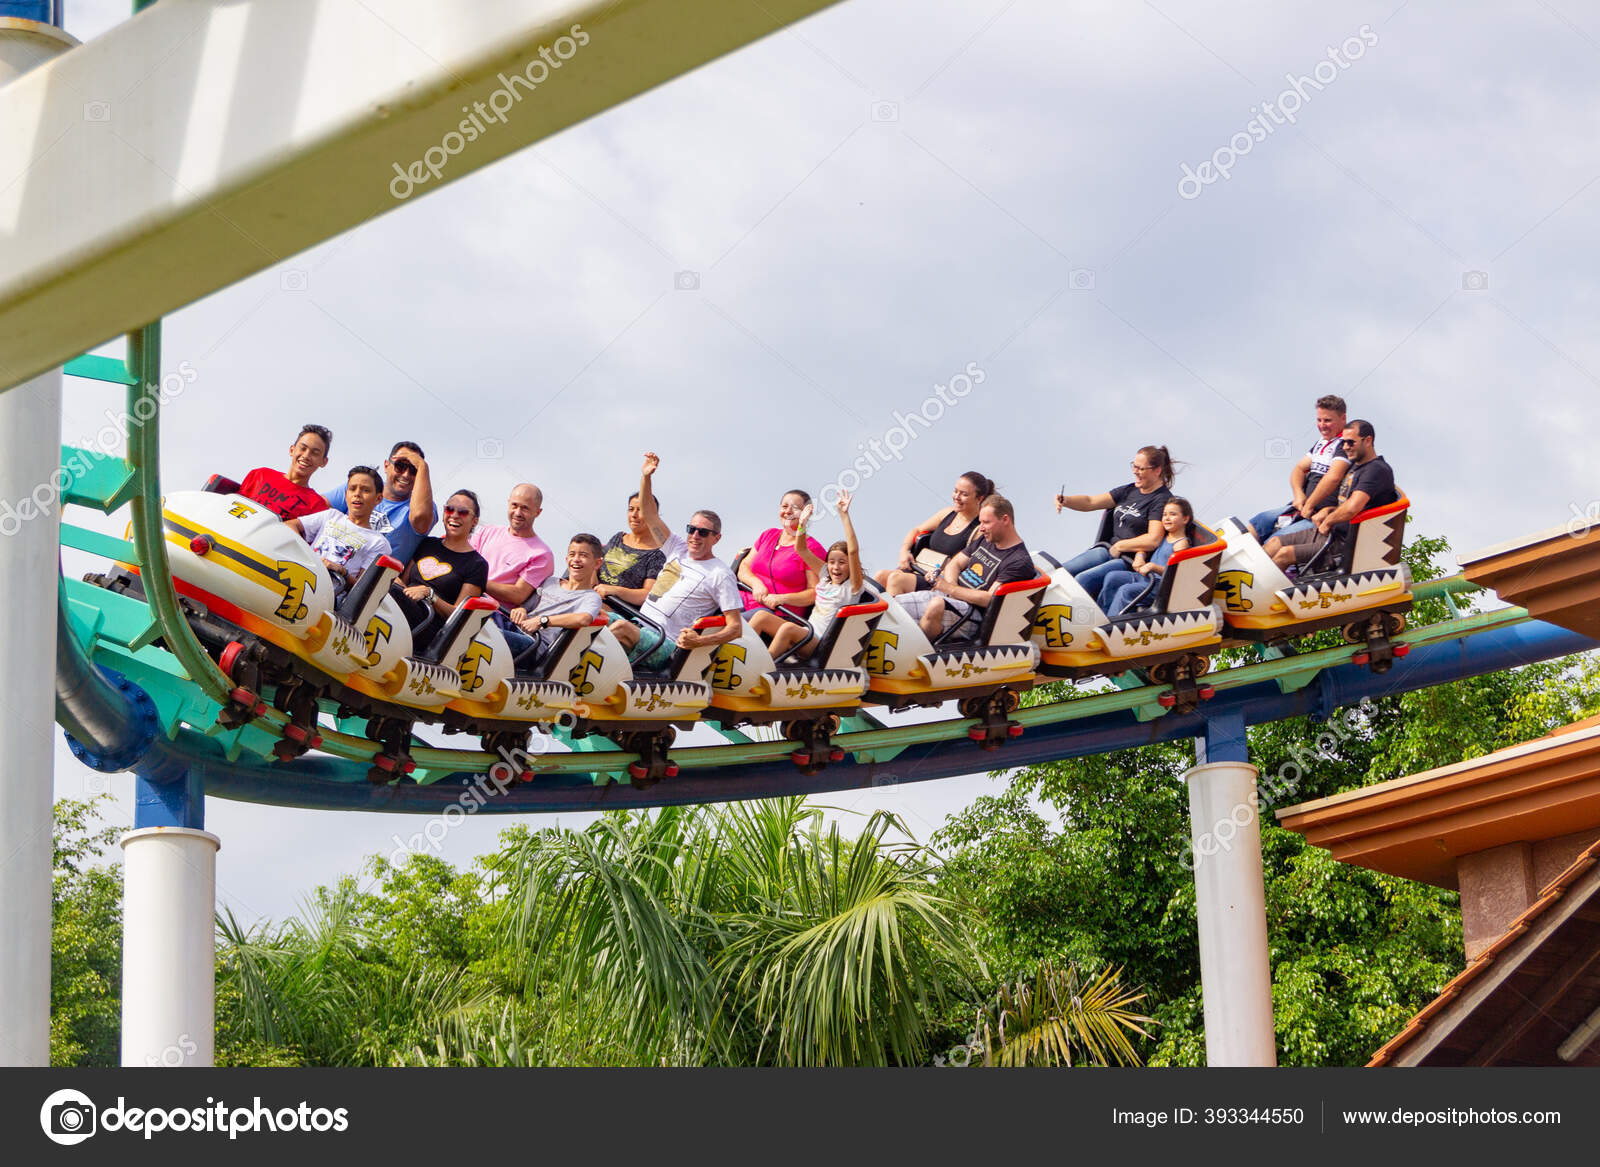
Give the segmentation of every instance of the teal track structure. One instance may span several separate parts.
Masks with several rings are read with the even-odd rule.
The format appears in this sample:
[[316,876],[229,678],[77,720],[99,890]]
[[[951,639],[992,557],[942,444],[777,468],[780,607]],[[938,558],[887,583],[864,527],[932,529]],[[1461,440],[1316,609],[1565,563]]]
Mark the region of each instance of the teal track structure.
[[1062,698],[1025,707],[1013,715],[1026,732],[996,752],[980,752],[967,737],[974,720],[965,717],[888,728],[866,715],[849,720],[834,740],[846,759],[807,776],[789,760],[793,742],[755,741],[728,730],[723,744],[673,749],[680,774],[642,790],[616,778],[637,755],[584,742],[535,753],[520,780],[508,784],[487,778],[497,757],[477,750],[414,747],[415,780],[375,787],[366,776],[376,745],[325,709],[321,753],[279,762],[272,753],[286,718],[275,710],[237,729],[216,726],[232,685],[196,641],[181,612],[167,565],[161,522],[158,427],[160,327],[156,324],[130,335],[126,360],[89,356],[67,364],[66,373],[126,386],[129,433],[125,459],[64,446],[65,501],[110,515],[128,512],[127,539],[63,522],[61,544],[96,557],[139,566],[145,602],[76,580],[61,581],[56,714],[80,760],[98,770],[135,772],[140,778],[140,821],[199,825],[204,793],[246,802],[313,808],[437,814],[471,796],[480,814],[644,807],[850,790],[927,780],[1190,738],[1204,740],[1209,761],[1242,756],[1247,725],[1301,716],[1323,719],[1342,706],[1600,647],[1581,635],[1534,620],[1519,607],[1461,616],[1450,597],[1473,586],[1457,576],[1416,586],[1417,601],[1441,596],[1450,602],[1451,619],[1410,629],[1394,639],[1410,651],[1381,676],[1351,662],[1360,645],[1282,656],[1221,670],[1207,678],[1216,695],[1188,714],[1162,708],[1154,686],[1083,695],[1061,685]]

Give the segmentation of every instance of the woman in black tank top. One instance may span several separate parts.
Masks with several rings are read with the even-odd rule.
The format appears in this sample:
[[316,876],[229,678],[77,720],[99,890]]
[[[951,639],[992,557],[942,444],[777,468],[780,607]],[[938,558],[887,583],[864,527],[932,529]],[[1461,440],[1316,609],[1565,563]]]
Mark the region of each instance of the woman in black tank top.
[[[984,499],[995,493],[995,485],[989,478],[975,471],[969,471],[957,480],[952,493],[952,507],[940,511],[908,532],[901,546],[897,569],[880,571],[874,576],[889,595],[898,595],[930,588],[944,560],[967,547],[977,534],[978,514]],[[925,550],[915,558],[912,547],[924,532],[930,532]]]

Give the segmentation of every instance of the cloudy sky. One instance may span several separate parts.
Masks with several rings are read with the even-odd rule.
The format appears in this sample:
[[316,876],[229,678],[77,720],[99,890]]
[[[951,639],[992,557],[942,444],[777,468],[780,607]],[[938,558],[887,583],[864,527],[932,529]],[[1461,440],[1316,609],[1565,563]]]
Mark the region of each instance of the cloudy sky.
[[[1414,531],[1447,535],[1458,552],[1564,523],[1600,497],[1591,460],[1600,356],[1593,272],[1600,159],[1600,15],[1574,3],[1061,3],[1057,0],[851,0],[168,317],[164,364],[196,375],[163,415],[163,479],[170,489],[284,459],[298,426],[317,420],[336,433],[326,490],[346,465],[378,460],[397,437],[423,442],[439,489],[475,488],[494,513],[513,483],[530,478],[546,491],[538,531],[555,545],[577,530],[614,531],[646,448],[662,453],[658,492],[671,521],[702,505],[720,511],[733,548],[773,523],[780,493],[796,484],[818,492],[969,364],[983,381],[860,486],[856,510],[869,566],[886,562],[905,528],[941,505],[960,471],[980,469],[1017,502],[1019,527],[1031,546],[1068,554],[1093,541],[1093,519],[1052,514],[1054,491],[1100,491],[1125,481],[1135,447],[1165,442],[1184,466],[1177,485],[1204,518],[1252,513],[1285,497],[1290,460],[1312,439],[1312,400],[1332,391],[1368,420],[1413,502]],[[420,827],[419,819],[267,809],[212,800],[222,900],[248,918],[287,915],[298,895]],[[921,837],[991,783],[981,776],[835,798],[836,805],[901,810]],[[92,436],[114,395],[71,383],[63,439]],[[69,0],[69,29],[87,40],[122,19],[127,4]],[[445,856],[464,864],[504,823],[468,822],[446,840]],[[58,750],[57,795],[81,796],[95,780]],[[130,779],[110,780],[128,823]]]

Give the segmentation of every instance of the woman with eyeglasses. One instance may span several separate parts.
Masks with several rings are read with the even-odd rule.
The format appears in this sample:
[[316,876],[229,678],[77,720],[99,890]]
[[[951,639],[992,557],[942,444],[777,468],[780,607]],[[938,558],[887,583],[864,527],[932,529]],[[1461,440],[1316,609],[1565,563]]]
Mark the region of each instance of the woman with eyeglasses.
[[1134,481],[1097,495],[1055,495],[1056,513],[1065,508],[1084,512],[1105,510],[1096,544],[1062,564],[1092,597],[1097,595],[1107,575],[1129,564],[1138,553],[1152,553],[1166,537],[1162,521],[1163,507],[1172,496],[1170,488],[1175,472],[1173,460],[1166,446],[1147,446],[1138,450],[1131,462]]
[[805,617],[815,600],[819,571],[802,559],[798,546],[803,543],[815,563],[823,562],[827,553],[822,544],[806,535],[801,516],[807,513],[812,500],[807,492],[796,488],[782,495],[778,514],[780,526],[763,531],[739,566],[739,580],[750,589],[742,596],[745,617],[756,631],[770,639],[789,622],[771,610],[782,605]]
[[460,602],[485,593],[488,580],[488,562],[471,546],[470,535],[479,518],[480,508],[477,496],[470,490],[460,490],[450,496],[443,509],[443,536],[424,536],[393,590],[413,631],[422,625],[430,610],[442,619],[448,616]]

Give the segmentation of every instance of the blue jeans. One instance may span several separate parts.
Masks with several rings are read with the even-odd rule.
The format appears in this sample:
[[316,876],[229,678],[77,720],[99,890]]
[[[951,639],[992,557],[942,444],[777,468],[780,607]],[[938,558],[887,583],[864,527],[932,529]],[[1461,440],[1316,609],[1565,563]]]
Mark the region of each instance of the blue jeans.
[[1297,517],[1280,529],[1276,525],[1278,518],[1285,513],[1285,507],[1263,512],[1250,520],[1250,525],[1260,542],[1264,544],[1270,537],[1307,529],[1312,526],[1312,521]]
[[1249,526],[1254,532],[1259,542],[1263,543],[1276,532],[1277,520],[1289,509],[1281,506],[1259,513],[1249,521]]
[[[1128,573],[1136,576],[1136,580],[1122,584],[1109,596],[1109,604],[1103,599],[1101,606],[1107,617],[1113,619],[1122,616],[1132,604],[1149,590],[1154,581],[1151,577],[1137,576],[1137,573]],[[1148,599],[1154,599],[1156,593],[1152,591]]]
[[1106,577],[1116,571],[1128,569],[1126,563],[1119,557],[1113,557],[1106,548],[1097,546],[1085,551],[1063,565],[1092,598],[1097,595]]
[[1118,568],[1107,573],[1095,595],[1096,601],[1107,616],[1112,615],[1109,604],[1121,589],[1130,584],[1147,582],[1146,577],[1119,564]]

